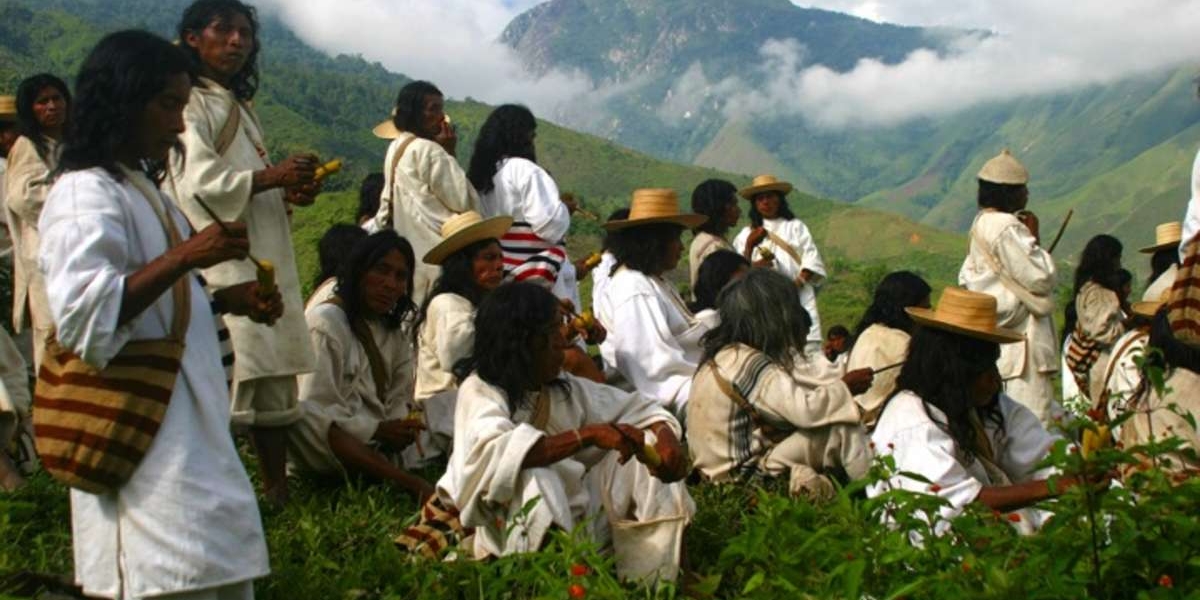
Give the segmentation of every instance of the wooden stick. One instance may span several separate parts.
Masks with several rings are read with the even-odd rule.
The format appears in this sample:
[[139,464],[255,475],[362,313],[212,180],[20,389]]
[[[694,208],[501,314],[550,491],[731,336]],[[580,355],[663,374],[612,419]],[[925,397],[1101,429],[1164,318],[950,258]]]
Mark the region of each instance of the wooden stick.
[[1056,247],[1060,241],[1073,215],[1073,207],[1067,213],[1056,235],[1048,249],[1048,253],[1053,253]]
[[[192,197],[205,211],[222,230],[227,234],[232,235],[230,231],[216,214],[201,198],[197,193]],[[247,253],[247,257],[259,270],[265,270],[265,269],[261,262],[248,252]]]
[[877,374],[886,371],[899,367],[905,364],[905,360],[900,362],[896,363],[876,369],[872,369],[873,374]]

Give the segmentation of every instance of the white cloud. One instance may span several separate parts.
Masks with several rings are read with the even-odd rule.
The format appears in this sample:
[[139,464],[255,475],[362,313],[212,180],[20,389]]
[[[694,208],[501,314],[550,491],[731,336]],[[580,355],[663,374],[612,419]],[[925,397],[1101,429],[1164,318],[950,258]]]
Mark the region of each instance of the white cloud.
[[430,80],[449,96],[460,98],[468,96],[491,103],[518,102],[528,105],[537,113],[546,113],[593,88],[590,80],[581,73],[554,71],[535,77],[526,72],[516,54],[497,40],[504,27],[517,15],[536,4],[539,0],[259,0],[260,7],[276,15],[310,45],[331,53],[359,54],[368,60],[379,62],[391,70],[414,78]]
[[796,46],[769,40],[760,51],[764,57],[763,73],[771,80],[767,96],[738,98],[760,112],[803,114],[813,122],[830,126],[889,124],[920,116],[938,115],[990,101],[1069,90],[1088,85],[1108,83],[1129,76],[1185,65],[1200,59],[1200,2],[1189,0],[1105,0],[1101,2],[1076,2],[1068,0],[1009,0],[1002,2],[979,0],[819,0],[819,7],[895,23],[986,29],[994,35],[960,37],[946,56],[919,50],[896,66],[865,59],[848,72],[838,73],[823,67],[799,64],[803,52]]

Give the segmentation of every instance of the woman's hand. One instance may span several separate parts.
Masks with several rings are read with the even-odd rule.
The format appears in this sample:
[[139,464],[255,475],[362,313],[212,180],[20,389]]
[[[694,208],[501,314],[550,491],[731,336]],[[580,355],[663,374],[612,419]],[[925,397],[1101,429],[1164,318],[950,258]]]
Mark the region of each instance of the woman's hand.
[[258,281],[250,281],[224,288],[215,292],[214,297],[217,302],[220,311],[231,315],[248,317],[254,322],[271,325],[283,314],[284,307],[281,296],[277,287],[271,294],[261,294]]
[[307,206],[312,205],[322,189],[322,183],[316,181],[309,183],[285,188],[284,197],[285,201],[292,205],[299,206]]
[[397,450],[401,450],[416,441],[421,431],[426,428],[424,422],[419,419],[409,419],[395,419],[382,421],[377,428],[372,438]]
[[275,165],[254,173],[253,191],[256,193],[280,187],[288,188],[312,183],[315,177],[315,171],[319,164],[318,156],[308,153],[291,155],[281,162]]
[[656,423],[650,427],[657,439],[654,446],[662,463],[656,468],[651,469],[652,473],[662,481],[669,483],[681,480],[686,477],[690,469],[689,461],[681,444],[670,427],[664,423]]
[[452,156],[456,156],[456,148],[458,139],[457,134],[453,126],[448,121],[443,121],[440,129],[435,136],[433,140],[441,146]]
[[858,395],[866,392],[870,387],[873,381],[874,373],[871,368],[860,368],[848,372],[841,378],[853,395]]
[[580,434],[586,445],[614,451],[620,453],[619,462],[623,464],[640,451],[644,434],[641,430],[631,425],[618,423],[612,424],[603,423],[587,425],[579,430]]
[[1040,242],[1040,222],[1038,218],[1033,212],[1026,210],[1022,210],[1015,213],[1016,218],[1023,224],[1024,224],[1034,238]]
[[239,222],[227,222],[222,228],[220,224],[213,223],[177,246],[168,251],[168,255],[174,255],[180,260],[187,270],[206,268],[230,260],[246,259],[249,251],[249,241],[246,225]]

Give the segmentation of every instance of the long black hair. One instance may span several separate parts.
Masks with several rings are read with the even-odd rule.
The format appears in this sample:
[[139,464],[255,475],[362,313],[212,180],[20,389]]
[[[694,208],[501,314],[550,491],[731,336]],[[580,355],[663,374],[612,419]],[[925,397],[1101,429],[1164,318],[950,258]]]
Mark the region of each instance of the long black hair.
[[1063,340],[1074,331],[1078,316],[1075,300],[1086,283],[1092,282],[1112,291],[1120,297],[1121,293],[1119,276],[1120,260],[1123,248],[1121,242],[1111,235],[1101,234],[1090,239],[1082,252],[1079,264],[1075,272],[1072,300],[1067,303],[1064,312],[1065,318],[1063,332]]
[[72,97],[67,85],[63,80],[49,73],[40,73],[27,78],[19,83],[16,95],[17,114],[17,128],[18,134],[27,138],[32,142],[39,157],[45,162],[49,161],[49,149],[44,137],[43,128],[36,117],[33,106],[40,92],[49,86],[57,89],[67,103],[67,126],[71,121]]
[[1002,212],[1011,213],[1021,209],[1027,201],[1028,190],[1026,184],[1001,184],[978,179],[977,203],[979,208],[992,208]]
[[[171,77],[181,74],[194,75],[193,67],[180,49],[159,37],[141,30],[127,30],[109,34],[97,44],[84,61],[76,81],[77,98],[71,105],[68,125],[62,146],[59,171],[82,170],[101,166],[118,180],[123,179],[115,157],[121,149],[137,137],[142,114],[149,102],[165,89]],[[161,174],[161,165],[154,169]]]
[[372,267],[392,251],[399,251],[403,256],[408,267],[407,292],[383,319],[386,326],[393,329],[399,326],[407,315],[414,310],[411,298],[414,283],[413,278],[415,263],[414,252],[410,243],[391,229],[372,234],[359,240],[339,268],[335,292],[342,302],[342,307],[350,321],[362,318],[366,310],[362,289],[363,279]]
[[610,232],[606,238],[608,249],[616,259],[613,269],[614,274],[618,267],[623,265],[645,274],[655,274],[660,273],[670,244],[677,240],[684,229],[682,225],[671,223],[654,223],[643,225],[633,226]]
[[360,184],[356,222],[362,222],[364,218],[373,218],[377,213],[380,205],[383,188],[385,181],[384,174],[380,172],[374,172],[365,176]]
[[[331,226],[321,238],[318,243],[318,255],[319,271],[314,281],[314,286],[320,285],[324,280],[337,275],[341,265],[348,259],[357,243],[369,235],[360,226],[342,223]],[[414,268],[410,263],[409,268]]]
[[915,307],[928,298],[932,290],[928,283],[915,273],[908,271],[896,271],[885,276],[876,287],[871,305],[867,308],[855,329],[856,338],[872,325],[876,324],[911,333],[915,324],[904,309],[908,307]]
[[704,215],[709,218],[695,230],[706,232],[719,237],[723,236],[730,227],[725,222],[725,215],[730,204],[737,204],[737,189],[731,182],[720,179],[708,179],[697,186],[693,191],[691,197],[691,206],[692,212]]
[[493,110],[482,125],[477,138],[468,171],[468,178],[481,196],[494,190],[494,177],[498,169],[498,162],[505,158],[523,158],[536,163],[536,153],[532,134],[536,131],[537,123],[531,111],[522,105],[506,104]]
[[751,268],[751,263],[743,255],[727,250],[718,250],[705,257],[697,272],[696,285],[692,291],[696,301],[689,306],[690,310],[697,312],[707,309],[715,308],[717,297],[722,289],[727,286],[739,270]]
[[[754,195],[755,198],[763,194],[773,193],[778,195],[779,199],[779,206],[777,218],[788,220],[795,219],[795,216],[790,207],[787,201],[787,194],[777,191],[769,191]],[[761,227],[763,224],[763,217],[757,210],[755,200],[751,199],[750,204],[749,217],[753,227]]]
[[[913,334],[906,360],[896,380],[895,391],[909,390],[921,398],[931,419],[952,438],[968,460],[983,453],[971,422],[970,411],[978,411],[981,421],[989,420],[1003,427],[1004,423],[997,399],[985,407],[976,407],[971,391],[977,378],[991,369],[995,369],[1000,350],[998,344],[930,327],[917,326]],[[936,408],[945,415],[944,423],[930,411],[929,407]]]
[[[624,220],[628,219],[630,212],[630,208],[619,208],[611,212],[605,221]],[[617,231],[606,231],[601,246],[602,250],[607,251],[611,251],[612,244]]]
[[1151,284],[1155,281],[1165,272],[1173,266],[1178,266],[1180,263],[1178,247],[1174,246],[1162,249],[1155,251],[1151,257],[1151,273],[1147,281],[1147,285]]
[[801,304],[793,282],[787,277],[771,269],[753,269],[742,279],[734,282],[721,291],[716,302],[721,323],[702,337],[703,353],[701,364],[714,359],[721,349],[733,344],[744,344],[761,352],[790,372],[793,365],[793,356],[803,351],[812,322],[811,317]]
[[538,387],[539,382],[534,381],[537,354],[550,339],[554,328],[561,325],[559,300],[543,287],[526,282],[505,283],[488,295],[479,306],[475,319],[475,336],[472,354],[455,365],[454,373],[461,382],[474,371],[485,383],[501,388],[505,392],[509,410],[514,412],[528,403],[528,393]]
[[487,238],[473,243],[453,253],[442,262],[440,276],[435,282],[421,306],[413,329],[414,343],[419,343],[421,326],[427,317],[428,309],[434,298],[444,293],[456,294],[467,299],[473,306],[478,307],[488,292],[477,284],[474,275],[474,261],[477,255],[489,246],[499,243],[495,238]]
[[259,35],[260,28],[255,9],[239,0],[196,0],[184,12],[177,29],[179,45],[191,60],[196,72],[203,72],[204,66],[197,50],[186,43],[186,35],[191,34],[200,36],[207,27],[215,22],[230,21],[235,14],[242,14],[249,22],[253,37],[253,44],[249,51],[246,62],[241,71],[234,75],[229,83],[229,89],[235,97],[242,101],[251,100],[257,92],[259,81],[257,58],[260,50]]
[[398,130],[410,132],[419,136],[421,121],[423,116],[425,100],[431,96],[445,96],[436,86],[427,81],[417,80],[404,85],[399,91],[394,106],[393,124]]

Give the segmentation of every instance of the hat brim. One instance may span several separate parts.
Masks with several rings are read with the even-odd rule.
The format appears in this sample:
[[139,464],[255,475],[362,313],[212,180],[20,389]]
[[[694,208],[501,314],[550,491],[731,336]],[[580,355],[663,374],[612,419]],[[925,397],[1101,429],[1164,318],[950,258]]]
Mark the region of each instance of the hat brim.
[[1138,316],[1149,318],[1153,318],[1166,303],[1162,301],[1141,301],[1130,304],[1130,309],[1132,313]]
[[746,200],[753,200],[754,196],[761,193],[774,191],[784,195],[794,190],[793,185],[787,182],[775,182],[777,183],[766,184],[755,186],[750,186],[739,190],[738,194]]
[[1176,248],[1181,244],[1181,238],[1180,240],[1170,241],[1145,247],[1138,250],[1139,253],[1152,254],[1165,249]]
[[473,224],[458,231],[435,246],[422,257],[424,263],[434,265],[440,265],[450,256],[456,252],[476,242],[489,239],[499,240],[510,228],[514,218],[506,216],[498,216]]
[[372,130],[372,132],[377,138],[390,140],[399,137],[401,132],[395,126],[392,120],[388,119],[377,124]]
[[1004,344],[1023,341],[1026,337],[1019,332],[1005,328],[995,327],[986,330],[965,327],[938,319],[935,310],[917,307],[906,307],[905,311],[920,325],[951,332],[986,341]]
[[611,231],[619,230],[642,225],[646,225],[660,223],[668,223],[677,224],[689,229],[694,229],[707,221],[708,217],[704,215],[689,213],[684,214],[626,220],[617,220],[609,221],[604,224],[605,229]]

